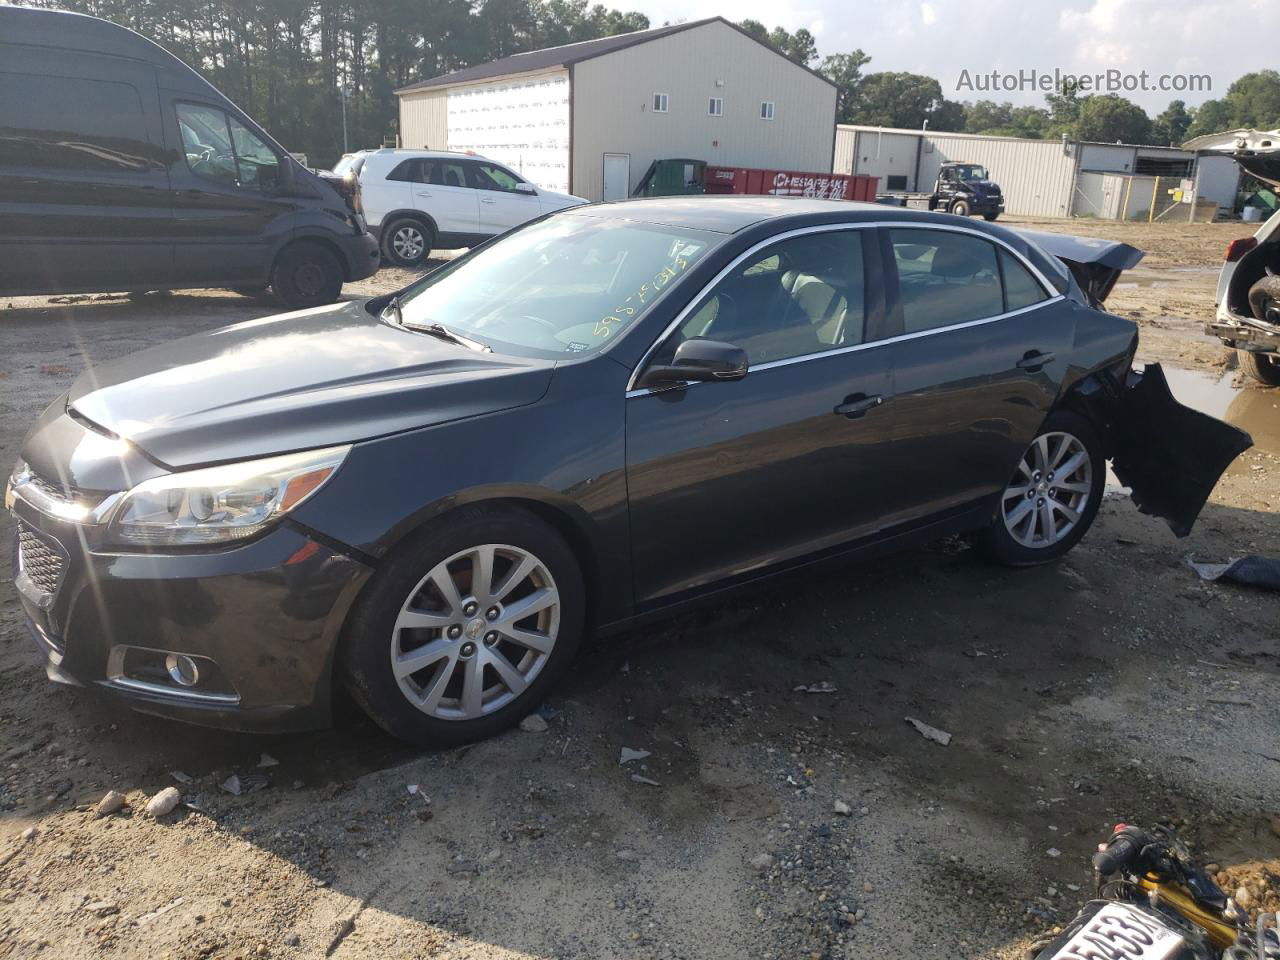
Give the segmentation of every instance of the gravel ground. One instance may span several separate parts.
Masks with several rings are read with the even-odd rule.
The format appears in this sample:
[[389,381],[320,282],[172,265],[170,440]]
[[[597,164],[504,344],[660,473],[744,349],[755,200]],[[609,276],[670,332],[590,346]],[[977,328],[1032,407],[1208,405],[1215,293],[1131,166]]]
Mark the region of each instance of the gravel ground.
[[[48,685],[22,625],[11,582],[0,582],[0,956],[578,958],[1010,957],[1073,913],[1087,892],[1089,854],[1112,822],[1181,818],[1186,835],[1259,902],[1273,903],[1280,864],[1280,704],[1269,689],[1277,674],[1277,595],[1197,581],[1184,558],[1280,553],[1280,392],[1239,384],[1222,349],[1202,336],[1221,250],[1240,227],[1040,223],[1036,227],[1119,237],[1151,251],[1113,307],[1143,323],[1142,357],[1173,364],[1175,392],[1253,431],[1258,444],[1228,471],[1191,537],[1182,541],[1113,492],[1091,533],[1064,563],[1019,573],[988,567],[952,540],[883,561],[788,578],[721,605],[591,647],[544,712],[545,731],[516,731],[467,749],[419,753],[391,741],[354,715],[317,734],[257,738],[200,730],[136,715],[86,692]],[[270,302],[202,291],[152,297],[0,300],[0,465],[12,462],[28,422],[88,364],[183,335],[276,311]],[[148,798],[173,785],[183,800],[170,814],[147,814]],[[386,270],[348,295],[394,289],[410,275]],[[952,733],[948,747],[921,737],[906,716]],[[124,794],[125,807],[99,818],[93,808],[110,789]],[[249,788],[235,796],[219,786],[234,774]],[[826,682],[834,692],[806,693],[794,688]],[[650,755],[620,763],[624,746]]]

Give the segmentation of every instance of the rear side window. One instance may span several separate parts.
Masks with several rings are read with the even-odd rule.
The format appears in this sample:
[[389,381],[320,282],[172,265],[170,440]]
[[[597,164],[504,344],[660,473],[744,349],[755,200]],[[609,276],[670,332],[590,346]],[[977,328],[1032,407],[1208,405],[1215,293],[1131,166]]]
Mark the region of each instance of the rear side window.
[[402,160],[385,178],[390,181],[411,182],[423,182],[422,171],[422,161],[416,159]]
[[427,168],[426,175],[426,182],[433,185],[460,187],[468,187],[468,181],[465,163],[458,161],[437,159],[424,162]]
[[999,249],[1000,264],[1005,288],[1006,309],[1010,311],[1021,309],[1048,299],[1048,295],[1041,284],[1020,261],[1004,249]]
[[139,93],[130,83],[0,72],[0,164],[60,169],[144,173],[163,167],[157,149],[149,143]]
[[914,333],[999,315],[1004,312],[1004,300],[995,245],[988,241],[972,235],[940,230],[890,229],[889,234],[898,275],[899,301],[902,309],[904,333]]

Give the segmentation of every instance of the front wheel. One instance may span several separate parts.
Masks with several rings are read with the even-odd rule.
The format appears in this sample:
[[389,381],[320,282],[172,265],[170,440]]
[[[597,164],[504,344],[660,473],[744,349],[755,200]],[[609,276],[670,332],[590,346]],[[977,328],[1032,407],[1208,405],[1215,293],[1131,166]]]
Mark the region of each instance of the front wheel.
[[356,700],[381,727],[400,739],[419,744],[459,744],[492,736],[526,716],[540,701],[572,659],[583,636],[585,597],[582,574],[572,550],[549,525],[522,510],[469,506],[433,524],[397,552],[371,582],[344,634],[342,657],[344,679]]
[[332,303],[338,299],[343,283],[342,269],[335,255],[319,243],[300,241],[286,247],[278,257],[272,272],[271,287],[276,296],[290,309],[301,309]]
[[1030,566],[1055,560],[1067,553],[1082,538],[1096,516],[1104,490],[1106,468],[1100,440],[1089,421],[1071,412],[1052,412],[1019,461],[1013,476],[1000,496],[1000,502],[990,526],[978,536],[978,546],[994,561],[1015,567]]
[[963,200],[957,200],[951,205],[950,212],[955,215],[962,217],[968,217],[970,213],[970,208],[968,202]]

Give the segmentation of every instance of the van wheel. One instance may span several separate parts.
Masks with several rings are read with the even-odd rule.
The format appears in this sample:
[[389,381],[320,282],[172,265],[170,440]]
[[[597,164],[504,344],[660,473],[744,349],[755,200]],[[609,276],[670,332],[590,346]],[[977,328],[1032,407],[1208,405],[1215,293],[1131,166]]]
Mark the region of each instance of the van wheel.
[[1090,421],[1068,411],[1055,411],[1048,417],[1018,463],[1012,478],[1002,493],[990,526],[979,534],[976,545],[992,560],[1013,567],[1031,566],[1058,559],[1075,546],[1095,519],[1104,491],[1106,467],[1100,440]]
[[539,518],[518,509],[482,505],[464,508],[439,520],[393,553],[368,585],[344,631],[339,661],[347,688],[370,717],[393,736],[422,746],[459,744],[489,737],[520,721],[537,706],[574,657],[584,632],[585,587],[576,556],[557,532]]
[[1260,383],[1271,386],[1280,386],[1280,359],[1274,355],[1242,350],[1236,350],[1237,356],[1240,367],[1245,373]]
[[342,269],[336,257],[326,248],[316,243],[303,241],[295,243],[284,249],[278,257],[272,272],[271,287],[276,296],[290,309],[300,309],[332,303],[338,299],[343,283]]
[[957,200],[951,205],[950,212],[954,215],[967,218],[970,214],[970,208],[968,202],[963,200]]
[[403,267],[416,267],[426,260],[432,249],[432,234],[429,228],[420,221],[411,217],[401,217],[392,221],[382,233],[382,245],[384,256],[393,264]]

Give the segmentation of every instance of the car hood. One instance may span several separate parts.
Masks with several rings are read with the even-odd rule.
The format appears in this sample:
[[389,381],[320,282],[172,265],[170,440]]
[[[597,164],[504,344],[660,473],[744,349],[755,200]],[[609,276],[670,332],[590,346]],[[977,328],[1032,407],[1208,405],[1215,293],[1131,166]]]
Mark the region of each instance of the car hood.
[[574,206],[589,203],[587,199],[573,195],[539,188],[539,196],[545,201],[560,207]]
[[1066,265],[1094,307],[1100,307],[1110,293],[1121,273],[1136,266],[1145,256],[1143,251],[1128,244],[1094,238],[1030,230],[1016,229],[1016,233],[1033,243],[1046,253],[1057,258]]
[[1276,187],[1280,187],[1280,130],[1262,131],[1251,129],[1239,129],[1231,131],[1197,137],[1184,143],[1184,149],[1215,153],[1231,156],[1245,172]]
[[358,301],[250,321],[161,345],[87,370],[74,384],[68,398],[69,413],[128,440],[164,465],[179,468],[353,442],[529,404],[547,392],[554,363],[485,353],[379,321]]

